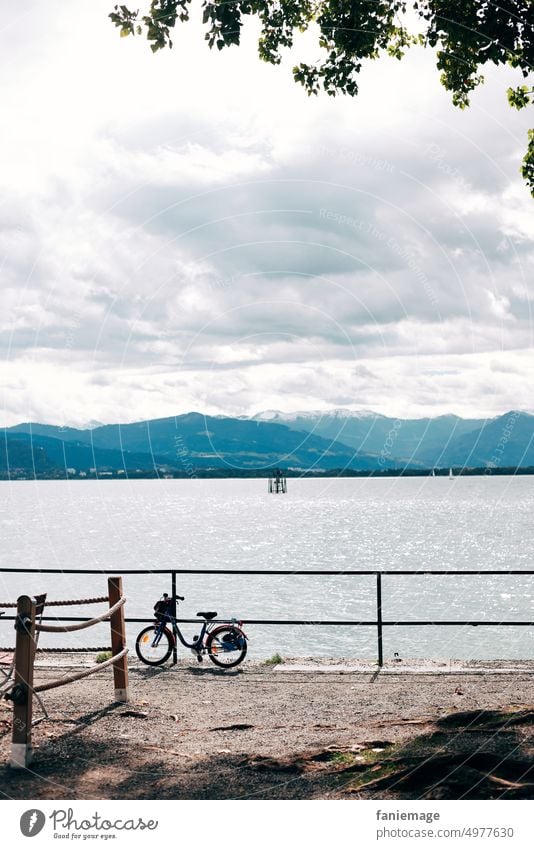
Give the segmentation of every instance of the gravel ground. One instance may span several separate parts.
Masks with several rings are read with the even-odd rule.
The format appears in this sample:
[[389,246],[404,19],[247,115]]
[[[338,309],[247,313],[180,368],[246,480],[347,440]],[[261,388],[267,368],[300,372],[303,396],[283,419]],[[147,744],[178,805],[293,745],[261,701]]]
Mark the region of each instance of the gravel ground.
[[[5,766],[9,754],[11,705],[0,702],[0,791],[4,798],[26,799],[231,798],[532,798],[534,794],[532,663],[523,662],[445,663],[418,661],[387,665],[380,673],[370,664],[342,659],[319,661],[305,657],[274,667],[247,662],[237,670],[218,670],[210,665],[194,666],[187,662],[153,669],[133,662],[130,668],[130,704],[113,703],[112,671],[107,668],[86,679],[43,694],[48,717],[34,725],[35,758],[29,771],[14,771]],[[36,670],[36,683],[93,663],[95,658],[62,657],[60,670],[42,657]],[[35,704],[34,717],[41,717],[41,709]]]

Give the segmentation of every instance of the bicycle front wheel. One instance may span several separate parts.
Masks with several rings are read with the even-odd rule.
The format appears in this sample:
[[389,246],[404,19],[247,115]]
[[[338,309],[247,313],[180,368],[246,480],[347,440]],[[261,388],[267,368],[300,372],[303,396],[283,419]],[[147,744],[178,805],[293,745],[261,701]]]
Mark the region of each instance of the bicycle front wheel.
[[171,635],[167,629],[160,630],[159,628],[152,625],[142,630],[137,637],[135,646],[137,655],[142,662],[148,665],[156,666],[162,664],[168,659],[171,654],[173,646],[173,640]]
[[242,631],[235,627],[231,626],[223,626],[212,631],[209,635],[206,641],[206,646],[210,659],[215,665],[225,668],[231,668],[236,666],[244,660],[247,652],[247,643],[246,638]]

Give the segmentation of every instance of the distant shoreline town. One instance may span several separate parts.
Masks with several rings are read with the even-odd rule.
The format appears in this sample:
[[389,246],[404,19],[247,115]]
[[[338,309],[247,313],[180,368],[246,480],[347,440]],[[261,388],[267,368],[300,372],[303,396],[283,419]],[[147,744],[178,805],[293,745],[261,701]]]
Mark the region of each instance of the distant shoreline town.
[[[30,475],[21,470],[5,471],[0,472],[0,481],[57,480],[128,480],[157,479],[161,480],[266,479],[272,475],[273,470],[238,470],[234,471],[222,468],[206,469],[199,469],[191,474],[176,472],[159,472],[155,470],[142,470],[125,472],[124,470],[99,470],[95,472],[69,468],[64,470],[58,469],[53,472]],[[433,477],[450,477],[450,469],[414,470],[406,469],[378,471],[336,470],[323,471],[293,470],[282,469],[283,474],[288,478],[296,479],[347,478]],[[484,468],[462,468],[452,470],[454,477],[534,475],[534,466],[518,468],[514,467],[491,470]]]

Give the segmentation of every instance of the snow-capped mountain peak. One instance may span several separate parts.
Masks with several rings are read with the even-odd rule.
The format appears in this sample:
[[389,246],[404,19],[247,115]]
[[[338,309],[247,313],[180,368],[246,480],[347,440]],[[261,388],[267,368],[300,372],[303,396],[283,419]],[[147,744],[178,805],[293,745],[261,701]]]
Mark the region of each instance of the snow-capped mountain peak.
[[251,419],[263,421],[282,421],[287,422],[299,419],[319,419],[327,417],[341,419],[349,418],[364,419],[369,419],[382,418],[381,415],[370,410],[352,410],[348,408],[335,408],[328,410],[319,410],[295,411],[289,412],[270,410],[262,411],[251,416]]

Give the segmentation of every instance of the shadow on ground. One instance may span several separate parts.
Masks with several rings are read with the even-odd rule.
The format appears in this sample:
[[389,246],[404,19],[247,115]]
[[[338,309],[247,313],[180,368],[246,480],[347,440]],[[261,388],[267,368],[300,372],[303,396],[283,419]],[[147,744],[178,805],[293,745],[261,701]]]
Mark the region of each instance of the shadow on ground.
[[464,799],[529,799],[534,797],[534,753],[532,732],[534,721],[534,711],[528,708],[523,710],[475,711],[449,714],[437,721],[429,732],[415,737],[406,743],[385,748],[383,753],[367,753],[368,763],[358,764],[354,775],[345,785],[342,792],[367,799],[369,795],[388,798]]
[[[288,799],[323,798],[484,799],[532,799],[534,795],[533,735],[534,709],[452,713],[431,724],[425,719],[414,723],[414,735],[406,742],[394,744],[386,739],[369,740],[342,747],[331,747],[301,752],[280,759],[214,749],[209,756],[192,756],[176,749],[180,742],[174,739],[171,746],[134,745],[125,735],[118,734],[106,741],[91,738],[90,730],[110,717],[147,717],[119,703],[80,717],[78,721],[54,718],[41,724],[41,742],[29,771],[14,771],[3,765],[0,769],[0,784],[4,798],[27,799],[43,798],[152,799],[235,799],[239,798]],[[237,735],[245,726],[238,724],[224,727]],[[150,727],[147,723],[145,739],[150,739]]]

